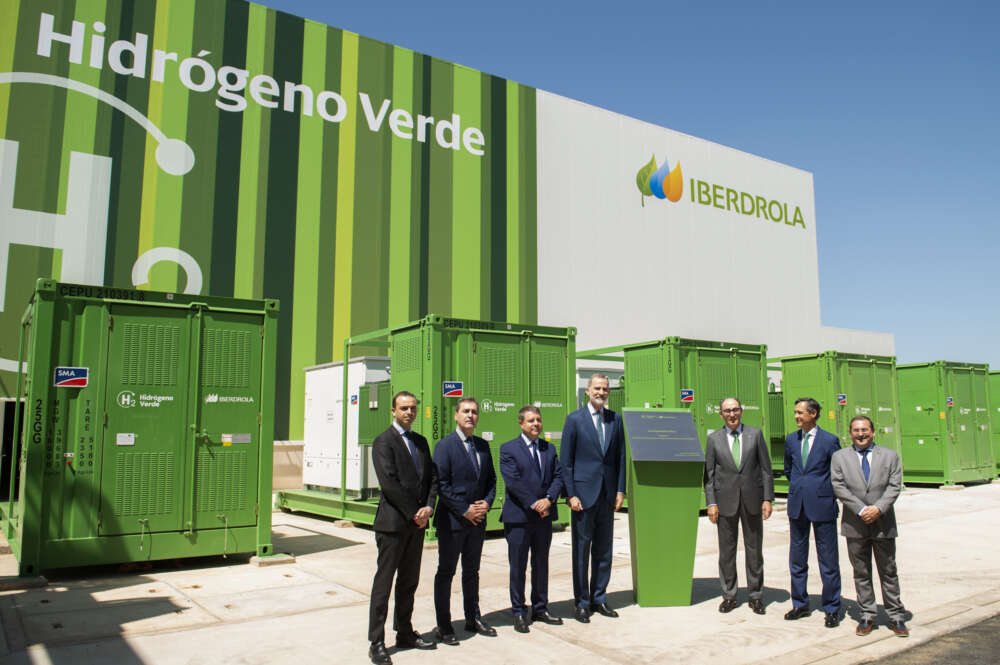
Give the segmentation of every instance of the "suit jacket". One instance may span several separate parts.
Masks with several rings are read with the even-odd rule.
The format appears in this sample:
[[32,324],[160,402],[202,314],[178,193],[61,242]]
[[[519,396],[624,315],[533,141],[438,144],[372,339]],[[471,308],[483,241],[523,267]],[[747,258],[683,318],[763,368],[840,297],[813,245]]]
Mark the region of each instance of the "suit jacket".
[[774,501],[774,495],[772,471],[769,451],[764,440],[761,430],[744,424],[741,438],[741,460],[738,468],[732,454],[731,440],[727,426],[715,431],[708,438],[706,446],[704,484],[707,505],[716,504],[721,515],[730,516],[738,514],[740,507],[746,513],[756,515],[761,513],[763,501]]
[[476,526],[463,517],[470,505],[479,500],[484,500],[492,506],[496,492],[496,477],[489,446],[486,441],[476,436],[470,437],[480,466],[480,473],[477,477],[472,461],[458,433],[454,431],[435,445],[433,458],[437,471],[439,504],[434,516],[434,527],[439,530],[459,530],[465,528],[482,528],[485,523]]
[[426,439],[414,432],[414,444],[421,459],[422,474],[418,475],[414,461],[404,440],[394,427],[391,426],[374,440],[372,448],[372,459],[381,489],[381,495],[374,523],[375,531],[398,532],[411,528],[418,529],[412,518],[422,506],[434,506],[437,493],[437,476]]
[[562,464],[566,496],[579,498],[584,509],[588,509],[596,503],[603,487],[608,501],[614,503],[617,492],[625,493],[626,469],[625,459],[626,453],[622,420],[619,414],[606,408],[602,410],[607,449],[602,452],[596,428],[587,405],[567,416],[562,434],[560,460]]
[[[514,439],[503,444],[500,449],[500,471],[505,484],[505,500],[501,512],[500,521],[506,523],[534,523],[544,521],[550,522],[557,518],[557,502],[563,487],[563,478],[559,461],[554,446],[549,442],[539,438],[538,445],[542,468],[541,473],[520,435]],[[537,500],[548,497],[553,503],[546,518],[542,518],[531,507]]]
[[839,513],[831,482],[831,458],[840,448],[839,437],[818,427],[815,439],[811,444],[806,465],[803,469],[801,453],[803,432],[798,430],[788,435],[785,442],[784,463],[784,474],[789,480],[787,511],[790,518],[797,519],[803,514],[811,522],[834,521]]
[[[897,528],[893,505],[900,492],[902,481],[902,468],[899,455],[892,449],[876,445],[868,455],[870,469],[869,480],[865,481],[858,456],[853,446],[839,450],[833,456],[831,468],[832,484],[835,494],[844,504],[841,532],[846,538],[863,538],[888,539],[897,537]],[[867,505],[875,505],[882,514],[873,524],[866,524],[858,514]]]

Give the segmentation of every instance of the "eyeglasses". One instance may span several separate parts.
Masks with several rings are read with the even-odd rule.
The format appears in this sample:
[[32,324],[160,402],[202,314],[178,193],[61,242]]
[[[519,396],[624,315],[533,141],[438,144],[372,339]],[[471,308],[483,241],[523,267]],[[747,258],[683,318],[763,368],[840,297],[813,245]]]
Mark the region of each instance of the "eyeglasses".
[[740,408],[732,408],[730,409],[726,409],[722,410],[722,414],[728,414],[726,415],[739,413],[743,410]]

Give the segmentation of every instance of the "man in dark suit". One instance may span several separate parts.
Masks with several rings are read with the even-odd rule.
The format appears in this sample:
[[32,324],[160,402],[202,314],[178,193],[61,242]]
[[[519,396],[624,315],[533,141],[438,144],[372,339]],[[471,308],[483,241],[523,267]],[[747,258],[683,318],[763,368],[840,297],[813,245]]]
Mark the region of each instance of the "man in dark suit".
[[787,507],[790,529],[789,564],[791,576],[791,594],[793,606],[783,617],[787,620],[796,620],[810,615],[807,587],[809,543],[809,531],[813,529],[822,583],[822,607],[826,614],[825,624],[829,629],[839,625],[841,583],[836,528],[838,510],[831,482],[831,458],[840,448],[839,438],[815,425],[821,410],[820,404],[813,398],[796,399],[794,414],[799,429],[785,437],[784,472],[789,481]]
[[478,401],[471,397],[458,400],[455,410],[456,430],[436,444],[433,459],[437,468],[439,507],[433,518],[438,540],[439,563],[434,581],[434,598],[437,623],[435,634],[438,640],[449,645],[459,644],[451,624],[450,598],[452,581],[460,557],[462,564],[462,585],[466,631],[494,637],[497,633],[481,616],[479,606],[479,568],[485,533],[486,516],[495,498],[496,478],[489,447],[486,441],[474,435],[479,417]]
[[437,644],[424,640],[413,628],[411,621],[415,591],[418,585],[424,534],[436,500],[437,476],[426,439],[410,429],[416,417],[418,400],[412,393],[400,391],[392,399],[393,424],[373,441],[372,458],[381,490],[381,495],[374,523],[375,537],[378,550],[377,567],[372,586],[369,623],[370,659],[377,665],[392,665],[384,641],[384,626],[388,611],[388,601],[393,582],[396,576],[396,590],[394,624],[397,648],[433,649]]
[[553,520],[557,518],[557,500],[564,487],[559,463],[554,446],[539,437],[542,429],[541,413],[537,407],[528,405],[521,408],[518,415],[521,433],[518,437],[502,445],[500,449],[500,468],[506,489],[506,495],[500,518],[503,523],[507,542],[510,571],[509,585],[515,631],[529,633],[529,621],[525,599],[525,578],[529,556],[531,563],[531,619],[555,625],[561,624],[562,620],[548,611],[548,562]]
[[582,623],[588,623],[591,612],[595,611],[607,617],[617,617],[618,613],[607,605],[606,592],[611,573],[614,512],[623,506],[625,487],[625,445],[621,416],[605,407],[609,394],[609,381],[604,375],[594,374],[589,379],[587,388],[588,404],[567,416],[562,435],[560,459],[571,513],[572,537],[572,572],[575,602],[574,617]]
[[897,528],[893,505],[899,495],[902,483],[902,469],[899,456],[893,449],[874,445],[874,423],[866,416],[857,416],[849,423],[853,446],[840,450],[834,454],[831,467],[832,485],[836,495],[844,504],[841,531],[846,540],[849,557],[853,568],[856,593],[861,615],[856,631],[857,635],[867,635],[873,630],[877,613],[871,563],[873,551],[880,579],[883,602],[890,619],[890,629],[898,636],[905,637],[910,633],[904,622],[905,612],[901,599],[895,556],[895,543]]
[[725,427],[712,433],[708,438],[706,447],[704,484],[708,517],[718,528],[719,550],[719,575],[724,598],[718,610],[724,614],[739,606],[736,598],[738,586],[736,559],[739,529],[742,524],[746,556],[746,572],[750,609],[757,614],[766,614],[762,599],[763,583],[763,520],[770,518],[774,496],[772,471],[769,452],[760,429],[741,423],[743,407],[737,398],[728,398],[720,401],[720,411]]

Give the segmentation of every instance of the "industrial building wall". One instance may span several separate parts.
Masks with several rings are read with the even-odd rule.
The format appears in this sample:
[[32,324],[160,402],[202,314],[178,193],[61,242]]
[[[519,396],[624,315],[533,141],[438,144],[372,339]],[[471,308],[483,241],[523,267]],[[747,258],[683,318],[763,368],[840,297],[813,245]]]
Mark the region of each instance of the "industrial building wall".
[[[767,344],[772,355],[828,349],[893,355],[893,335],[828,328],[821,326],[813,181],[810,173],[549,93],[537,91],[539,323],[579,326],[578,347],[584,349],[677,335],[693,338]],[[667,182],[644,189],[658,174],[673,177],[673,191],[667,191]]]
[[97,285],[281,300],[277,403],[278,439],[302,437],[303,368],[341,357],[344,337],[410,321],[432,312],[469,318],[535,322],[535,89],[381,42],[240,0],[11,0],[0,3],[0,394],[15,392],[20,318],[38,276]]
[[[11,0],[0,4],[0,395],[15,392],[20,319],[37,277],[117,287],[281,300],[276,416],[278,440],[302,436],[305,367],[341,358],[344,337],[410,321],[431,313],[469,318],[579,326],[581,344],[591,346],[673,334],[769,343],[774,351],[816,351],[820,325],[811,175],[383,42],[238,0]],[[891,353],[891,336],[873,336],[874,352]],[[735,300],[741,311],[719,304]]]

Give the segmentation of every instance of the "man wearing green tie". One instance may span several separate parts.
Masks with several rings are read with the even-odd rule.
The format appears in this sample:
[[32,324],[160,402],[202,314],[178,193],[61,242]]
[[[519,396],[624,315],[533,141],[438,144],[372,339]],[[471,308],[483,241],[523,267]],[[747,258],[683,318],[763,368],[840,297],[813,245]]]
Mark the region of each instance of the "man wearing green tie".
[[838,510],[831,479],[831,458],[840,448],[839,437],[816,426],[822,408],[814,398],[800,398],[795,401],[794,417],[799,429],[786,437],[784,455],[784,472],[789,481],[787,512],[789,520],[789,560],[792,607],[783,617],[787,620],[796,620],[809,616],[810,610],[807,588],[810,529],[814,532],[816,548],[822,583],[822,607],[825,613],[825,627],[836,628],[840,621],[841,587],[836,522]]
[[709,434],[706,447],[704,485],[708,517],[718,528],[719,550],[719,576],[724,598],[718,610],[726,614],[738,606],[737,595],[738,586],[736,560],[740,523],[742,527],[746,556],[746,574],[750,609],[757,614],[765,614],[762,597],[763,587],[762,521],[770,517],[774,495],[772,471],[769,452],[760,429],[741,423],[743,407],[737,398],[726,398],[720,402],[720,414],[725,426]]

